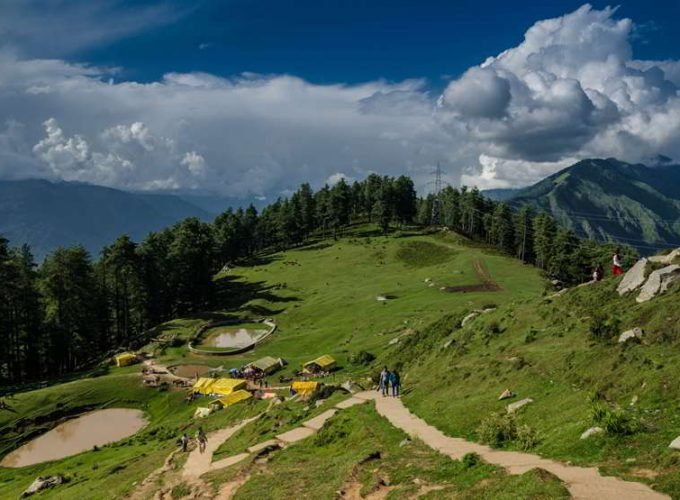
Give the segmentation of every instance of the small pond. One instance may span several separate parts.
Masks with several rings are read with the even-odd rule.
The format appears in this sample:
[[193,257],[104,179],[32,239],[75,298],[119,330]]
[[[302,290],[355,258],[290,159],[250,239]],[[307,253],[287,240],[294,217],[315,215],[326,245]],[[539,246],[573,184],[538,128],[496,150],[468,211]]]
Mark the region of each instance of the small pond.
[[116,408],[94,411],[64,422],[46,433],[36,438],[5,456],[1,462],[0,466],[9,467],[22,467],[48,461],[62,459],[91,449],[95,446],[100,446],[120,440],[136,433],[148,423],[141,410]]
[[201,345],[209,347],[235,349],[244,348],[256,342],[262,337],[267,334],[269,330],[261,325],[246,326],[225,326],[215,327],[205,332]]

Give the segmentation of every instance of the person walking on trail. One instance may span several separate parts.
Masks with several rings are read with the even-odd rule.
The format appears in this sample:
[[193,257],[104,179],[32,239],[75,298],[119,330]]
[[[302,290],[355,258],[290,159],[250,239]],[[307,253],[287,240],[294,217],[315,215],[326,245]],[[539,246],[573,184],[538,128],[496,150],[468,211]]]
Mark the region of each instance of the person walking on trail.
[[620,251],[621,250],[617,249],[614,254],[612,258],[612,274],[615,275],[620,275],[624,274],[623,267],[621,259]]
[[199,427],[196,438],[199,449],[199,452],[202,453],[205,451],[207,442],[207,437],[203,430]]
[[593,269],[592,279],[594,282],[598,282],[602,280],[604,276],[604,270],[602,266],[603,265],[597,264]]
[[189,442],[189,438],[186,433],[183,433],[183,434],[180,439],[180,441],[182,452],[186,452],[188,447]]
[[399,397],[400,395],[400,377],[397,371],[396,370],[392,370],[390,374],[390,379],[389,381],[391,386],[392,392],[392,396],[395,397]]
[[389,386],[389,381],[390,373],[385,365],[380,374],[379,381],[379,389],[384,397],[388,394]]

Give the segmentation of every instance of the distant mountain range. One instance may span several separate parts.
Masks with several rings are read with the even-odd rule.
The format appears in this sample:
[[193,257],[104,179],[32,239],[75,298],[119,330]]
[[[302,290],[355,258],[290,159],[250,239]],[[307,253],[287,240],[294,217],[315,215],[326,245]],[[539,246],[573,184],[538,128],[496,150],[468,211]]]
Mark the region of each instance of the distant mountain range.
[[23,180],[19,181],[0,181],[0,234],[8,238],[13,246],[29,243],[37,259],[41,260],[51,251],[60,246],[66,246],[82,243],[95,257],[102,247],[113,242],[119,235],[126,234],[138,241],[150,232],[164,228],[188,217],[197,217],[203,220],[212,220],[215,214],[176,195],[132,193],[114,189],[78,183],[59,182],[55,183],[43,180]]
[[529,187],[508,193],[501,193],[514,206],[529,205],[548,211],[563,225],[572,229],[581,236],[597,240],[614,240],[636,247],[643,254],[653,253],[657,250],[673,246],[680,247],[680,165],[666,165],[654,167],[627,163],[612,159],[587,159],[579,162]]

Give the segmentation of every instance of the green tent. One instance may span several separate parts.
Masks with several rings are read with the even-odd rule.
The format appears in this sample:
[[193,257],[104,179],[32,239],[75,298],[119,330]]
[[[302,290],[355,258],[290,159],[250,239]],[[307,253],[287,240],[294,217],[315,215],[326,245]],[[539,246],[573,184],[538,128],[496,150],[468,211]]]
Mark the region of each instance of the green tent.
[[255,361],[249,365],[253,367],[263,371],[266,373],[271,373],[277,370],[282,367],[284,363],[281,359],[274,358],[270,356],[266,356]]

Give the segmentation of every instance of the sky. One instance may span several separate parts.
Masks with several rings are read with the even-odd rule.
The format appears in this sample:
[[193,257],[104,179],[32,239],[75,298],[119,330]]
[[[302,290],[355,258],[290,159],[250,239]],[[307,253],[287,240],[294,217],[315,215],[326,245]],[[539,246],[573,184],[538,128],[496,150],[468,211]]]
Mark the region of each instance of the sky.
[[564,0],[508,1],[261,0],[131,1],[117,0],[0,0],[0,179],[42,178],[83,182],[131,190],[201,190],[231,197],[272,199],[289,193],[304,181],[316,187],[341,179],[361,179],[370,173],[411,176],[423,192],[430,188],[435,165],[440,162],[448,184],[498,188],[526,186],[585,157],[615,157],[625,161],[653,163],[659,154],[680,161],[680,31],[673,24],[680,16],[680,0],[622,1],[615,5]]

